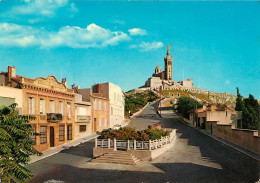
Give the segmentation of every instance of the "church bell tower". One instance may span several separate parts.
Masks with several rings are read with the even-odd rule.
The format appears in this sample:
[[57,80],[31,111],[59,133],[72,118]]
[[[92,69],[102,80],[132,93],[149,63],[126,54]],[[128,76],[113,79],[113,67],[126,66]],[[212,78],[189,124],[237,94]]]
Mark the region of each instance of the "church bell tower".
[[167,54],[165,58],[164,57],[165,67],[165,80],[172,80],[172,63],[173,57],[170,56],[170,47],[171,46],[167,45]]

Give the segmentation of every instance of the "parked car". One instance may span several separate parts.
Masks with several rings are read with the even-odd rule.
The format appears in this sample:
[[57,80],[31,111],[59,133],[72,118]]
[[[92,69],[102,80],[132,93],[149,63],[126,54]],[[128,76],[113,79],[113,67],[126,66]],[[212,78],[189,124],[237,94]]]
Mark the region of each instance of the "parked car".
[[121,128],[122,126],[118,124],[117,124],[115,125],[114,125],[113,129],[117,130]]

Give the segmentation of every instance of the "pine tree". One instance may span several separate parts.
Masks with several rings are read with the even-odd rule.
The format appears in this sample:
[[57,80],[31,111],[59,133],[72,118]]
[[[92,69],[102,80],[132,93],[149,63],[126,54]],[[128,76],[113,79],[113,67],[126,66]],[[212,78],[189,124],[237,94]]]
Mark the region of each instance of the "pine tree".
[[244,112],[244,124],[245,128],[256,130],[259,130],[259,119],[260,109],[258,101],[255,99],[253,95],[249,94],[249,97],[245,99],[244,100],[245,108],[248,110]]
[[237,125],[238,127],[239,128],[244,128],[246,127],[245,123],[246,117],[248,113],[247,109],[246,109],[244,101],[242,97],[239,92],[239,88],[237,86],[236,90],[237,88],[237,96],[235,110],[237,111],[241,111],[242,113],[242,118],[240,121],[239,120]]
[[239,92],[239,88],[237,86],[236,90],[237,88],[237,96],[235,110],[238,111],[242,111],[244,107],[244,102],[242,97]]
[[23,165],[28,164],[31,155],[35,154],[40,155],[40,153],[33,148],[33,140],[31,140],[31,135],[33,135],[32,127],[29,123],[32,117],[18,115],[15,108],[18,104],[14,104],[8,107],[1,107],[0,110],[0,182],[26,182],[32,175],[30,170],[26,169]]

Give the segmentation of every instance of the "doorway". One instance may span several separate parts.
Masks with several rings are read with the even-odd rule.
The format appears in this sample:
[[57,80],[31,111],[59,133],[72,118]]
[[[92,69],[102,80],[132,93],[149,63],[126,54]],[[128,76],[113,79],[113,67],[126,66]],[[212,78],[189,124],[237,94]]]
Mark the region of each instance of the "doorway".
[[54,127],[50,127],[50,147],[54,147]]
[[69,125],[67,127],[67,140],[72,140],[72,127],[73,126]]

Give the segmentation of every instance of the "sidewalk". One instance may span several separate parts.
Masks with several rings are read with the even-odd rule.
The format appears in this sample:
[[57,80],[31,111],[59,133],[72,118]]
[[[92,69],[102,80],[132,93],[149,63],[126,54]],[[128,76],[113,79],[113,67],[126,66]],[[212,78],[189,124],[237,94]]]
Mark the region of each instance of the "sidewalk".
[[91,134],[93,135],[86,136],[82,138],[74,140],[70,142],[63,144],[59,146],[50,148],[50,149],[43,152],[41,156],[37,156],[35,155],[31,156],[31,159],[29,163],[30,164],[43,159],[58,153],[63,150],[65,149],[69,149],[71,147],[76,146],[82,143],[86,142],[95,138],[99,136],[95,133]]
[[[206,135],[212,138],[220,143],[221,143],[246,155],[258,161],[260,161],[260,155],[259,155],[241,147],[227,141],[216,136],[211,134],[204,129],[203,129],[196,127],[193,126],[184,121],[180,116],[178,120],[184,124],[199,131],[205,135]],[[174,114],[173,111],[166,111],[162,112],[162,117],[165,118],[169,119],[170,118],[176,117],[177,114]]]

